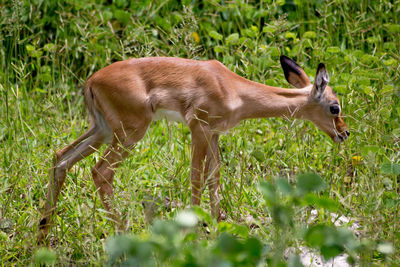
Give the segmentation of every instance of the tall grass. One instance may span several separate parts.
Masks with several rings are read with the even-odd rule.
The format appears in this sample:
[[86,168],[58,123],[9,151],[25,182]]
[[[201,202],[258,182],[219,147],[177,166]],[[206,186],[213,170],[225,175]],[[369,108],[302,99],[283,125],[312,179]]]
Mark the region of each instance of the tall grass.
[[[259,82],[288,87],[279,66],[279,55],[284,54],[296,59],[312,78],[319,62],[327,63],[332,85],[342,102],[343,110],[353,135],[345,144],[332,144],[325,135],[307,122],[278,119],[246,121],[221,138],[223,209],[227,212],[229,222],[247,225],[246,218],[253,217],[261,227],[247,230],[266,240],[271,240],[272,225],[263,222],[270,216],[263,204],[257,185],[261,181],[284,177],[292,181],[297,173],[313,171],[320,174],[329,185],[326,195],[338,201],[342,207],[340,212],[357,220],[362,226],[361,237],[380,242],[390,242],[398,252],[400,236],[399,218],[400,110],[399,66],[400,28],[399,23],[400,1],[318,1],[314,3],[298,1],[172,1],[49,1],[0,1],[0,143],[0,213],[1,227],[0,257],[4,264],[27,265],[37,247],[34,241],[40,208],[43,204],[53,153],[79,136],[87,126],[81,88],[86,78],[95,71],[115,61],[132,57],[155,56],[174,56],[201,59],[216,58],[240,75]],[[118,171],[115,182],[117,205],[128,220],[133,233],[146,234],[148,225],[145,220],[142,199],[170,198],[169,204],[161,202],[157,212],[160,218],[167,219],[175,214],[175,205],[187,206],[190,202],[189,178],[190,134],[184,126],[163,121],[153,124],[146,136],[134,149],[131,156]],[[82,264],[89,261],[95,264],[105,260],[101,241],[113,234],[113,225],[109,222],[90,178],[90,168],[102,153],[81,161],[69,174],[59,202],[60,215],[56,215],[51,241],[60,263]],[[399,252],[390,256],[378,252],[361,254],[362,260],[379,264],[385,260],[394,265],[400,264]],[[322,214],[318,220],[329,224],[329,214]],[[206,193],[202,201],[207,209],[208,198]],[[303,208],[299,213],[308,213],[309,209]]]

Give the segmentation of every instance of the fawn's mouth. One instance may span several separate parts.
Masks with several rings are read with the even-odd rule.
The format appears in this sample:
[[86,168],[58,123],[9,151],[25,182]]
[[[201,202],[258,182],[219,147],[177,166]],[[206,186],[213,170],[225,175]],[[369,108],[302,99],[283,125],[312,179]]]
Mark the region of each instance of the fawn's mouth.
[[344,141],[349,138],[350,132],[347,130],[341,133],[338,133],[333,139],[335,142],[340,143]]

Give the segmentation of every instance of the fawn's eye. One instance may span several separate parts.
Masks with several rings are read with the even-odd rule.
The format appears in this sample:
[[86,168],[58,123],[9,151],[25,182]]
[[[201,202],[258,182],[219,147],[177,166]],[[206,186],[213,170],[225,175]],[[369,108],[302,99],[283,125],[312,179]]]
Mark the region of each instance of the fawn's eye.
[[330,112],[335,115],[339,114],[340,112],[340,107],[337,105],[333,105],[335,106],[330,106]]

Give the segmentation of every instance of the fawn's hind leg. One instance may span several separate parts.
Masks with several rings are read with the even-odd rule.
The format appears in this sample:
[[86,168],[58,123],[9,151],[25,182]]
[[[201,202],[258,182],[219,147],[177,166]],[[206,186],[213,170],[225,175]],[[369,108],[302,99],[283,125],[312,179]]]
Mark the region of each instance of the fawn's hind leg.
[[113,183],[115,172],[120,164],[129,154],[130,149],[144,136],[150,121],[145,121],[142,126],[132,130],[128,129],[124,129],[114,133],[114,138],[112,143],[106,150],[104,154],[92,170],[93,179],[105,209],[109,212],[110,218],[116,222],[120,230],[125,230],[125,224],[122,220],[119,211],[114,207],[113,200],[114,199],[113,192]]
[[58,197],[65,179],[67,171],[75,164],[82,159],[88,156],[94,152],[102,145],[107,137],[101,129],[95,126],[88,131],[72,143],[64,148],[56,152],[56,157],[55,162],[50,172],[50,175],[46,201],[43,212],[43,216],[39,224],[39,230],[38,239],[40,243],[46,236],[49,230],[51,217],[55,210]]

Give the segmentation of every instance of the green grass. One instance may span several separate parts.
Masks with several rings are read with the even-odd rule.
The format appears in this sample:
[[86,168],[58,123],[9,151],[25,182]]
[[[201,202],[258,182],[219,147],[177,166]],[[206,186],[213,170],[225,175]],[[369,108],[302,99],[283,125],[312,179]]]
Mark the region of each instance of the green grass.
[[[317,172],[330,187],[323,193],[341,204],[340,213],[353,218],[361,224],[361,239],[367,239],[376,245],[387,241],[394,246],[395,253],[386,255],[375,250],[360,253],[360,260],[365,263],[399,265],[400,227],[399,171],[400,157],[400,109],[399,66],[400,28],[399,23],[400,1],[383,1],[379,3],[368,1],[332,1],[310,4],[251,1],[247,4],[237,1],[181,1],[186,7],[173,1],[135,4],[120,0],[112,4],[75,1],[56,2],[50,1],[0,1],[0,149],[0,221],[13,222],[13,226],[1,228],[0,257],[3,265],[29,265],[38,247],[35,242],[39,212],[44,202],[49,170],[54,152],[76,139],[88,125],[81,92],[85,79],[93,72],[117,60],[133,57],[166,55],[199,59],[218,59],[235,72],[250,79],[271,85],[288,87],[279,64],[279,55],[284,54],[294,58],[303,66],[309,76],[313,78],[318,62],[325,62],[331,78],[330,84],[341,99],[346,122],[351,130],[351,138],[341,145],[334,144],[309,122],[274,119],[245,121],[220,139],[223,208],[230,222],[246,226],[251,234],[266,242],[273,242],[273,225],[267,223],[253,230],[244,219],[250,214],[260,223],[270,217],[258,188],[259,182],[283,177],[292,182],[298,173]],[[119,169],[114,183],[117,205],[129,221],[132,233],[147,236],[149,225],[145,222],[142,199],[167,197],[184,207],[190,204],[190,131],[181,125],[165,122],[153,123],[145,137],[132,151],[131,156]],[[107,259],[102,245],[105,239],[113,235],[113,224],[108,220],[90,177],[90,169],[102,153],[98,153],[77,164],[69,173],[58,204],[58,214],[50,237],[59,264],[99,264]],[[177,211],[161,204],[158,215],[162,219],[172,218]],[[309,208],[297,210],[298,223],[302,222]],[[217,237],[217,225],[211,227],[210,241]],[[319,222],[329,224],[328,214],[322,214]],[[203,207],[208,210],[208,196],[206,191],[203,198]],[[293,246],[294,240],[287,236],[287,244]],[[193,36],[193,31],[199,35],[198,43]]]

